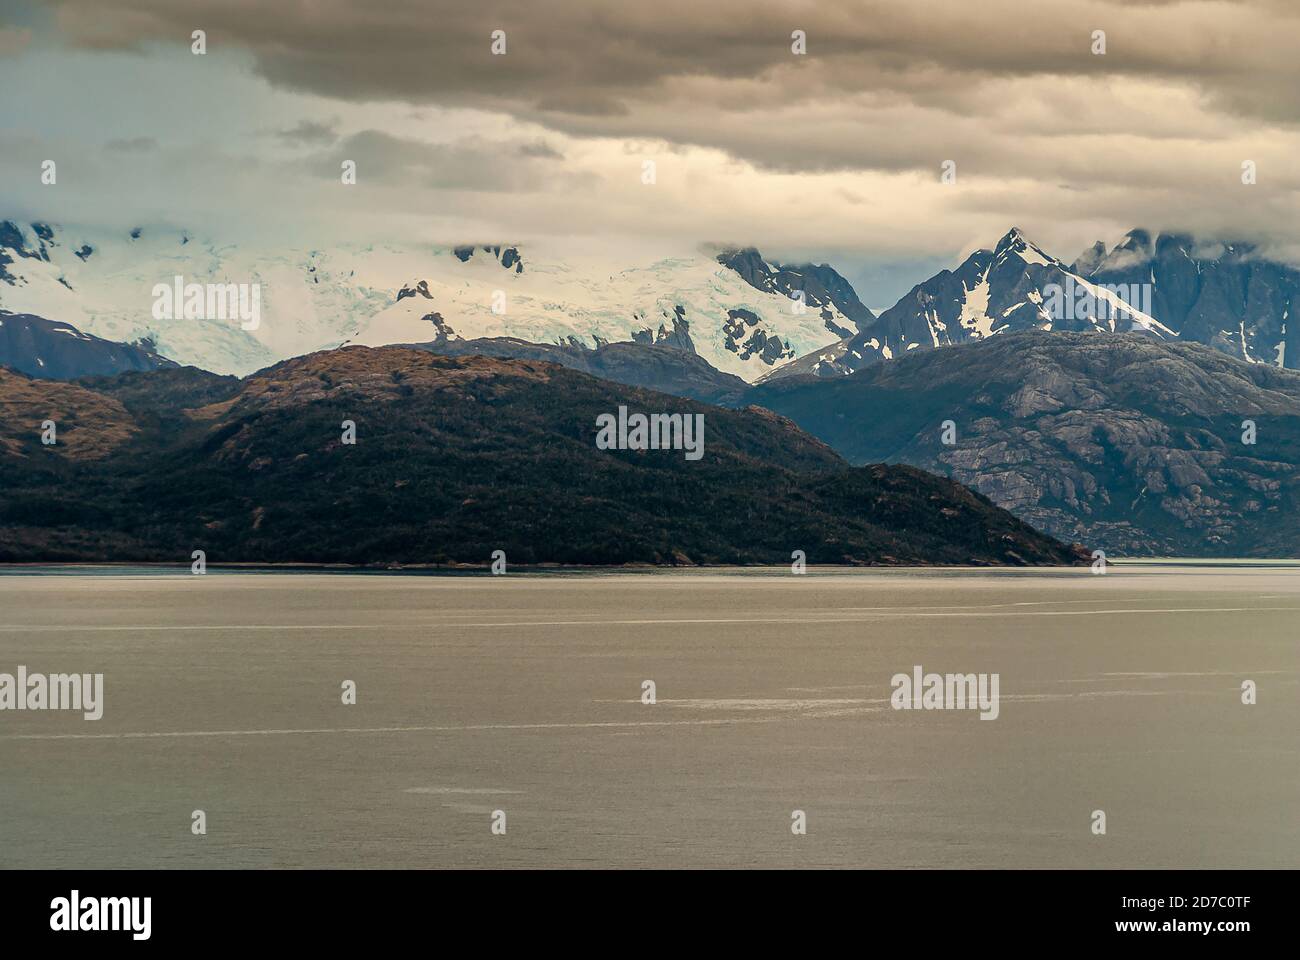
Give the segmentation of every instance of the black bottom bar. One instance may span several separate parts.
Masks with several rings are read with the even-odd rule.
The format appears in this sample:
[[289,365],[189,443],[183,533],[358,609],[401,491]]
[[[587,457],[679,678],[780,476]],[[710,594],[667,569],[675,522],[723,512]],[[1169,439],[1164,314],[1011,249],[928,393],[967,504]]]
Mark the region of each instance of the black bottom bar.
[[[377,945],[452,935],[469,947],[499,945],[504,938],[525,937],[535,946],[590,943],[616,949],[663,951],[720,937],[734,946],[755,940],[767,947],[784,940],[810,945],[831,936],[874,947],[895,945],[921,952],[995,949],[1025,944],[1123,943],[1224,949],[1261,934],[1279,938],[1293,923],[1294,873],[1233,871],[691,872],[142,871],[138,872],[34,871],[0,873],[0,908],[6,945],[27,942],[139,946],[308,945]],[[116,926],[118,930],[71,930],[75,890],[76,926]]]

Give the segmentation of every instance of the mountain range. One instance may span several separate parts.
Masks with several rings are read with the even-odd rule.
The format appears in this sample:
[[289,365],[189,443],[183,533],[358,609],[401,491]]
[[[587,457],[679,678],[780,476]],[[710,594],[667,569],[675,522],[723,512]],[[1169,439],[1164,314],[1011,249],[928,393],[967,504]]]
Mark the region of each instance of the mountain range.
[[767,378],[802,375],[837,376],[914,351],[986,339],[996,334],[1031,330],[1139,333],[1164,341],[1201,343],[1248,362],[1300,369],[1300,355],[1287,349],[1287,321],[1300,294],[1300,269],[1269,259],[1252,243],[1202,243],[1189,236],[1133,230],[1109,250],[1100,241],[1069,265],[1043,251],[1014,227],[992,247],[974,251],[953,271],[944,270],[921,283],[858,332],[768,373]]
[[[768,374],[766,378],[797,375],[838,376],[915,351],[985,339],[998,334],[1032,329],[1051,330],[1090,330],[1109,333],[1139,330],[1171,340],[1176,335],[1136,306],[1073,271],[1029,241],[1014,227],[991,248],[974,251],[955,271],[944,270],[920,284],[874,320],[863,325],[858,332]],[[1084,316],[1064,309],[1066,291],[1089,294],[1098,307]],[[1054,287],[1062,309],[1052,309]]]
[[[1166,341],[1203,343],[1238,359],[1300,369],[1300,349],[1288,349],[1287,323],[1300,290],[1300,271],[1247,242],[1218,242],[1136,229],[1109,248],[1100,241],[1069,263],[1050,255],[1014,227],[996,242],[922,282],[877,316],[843,275],[827,264],[780,264],[750,248],[717,250],[643,264],[551,259],[506,245],[346,245],[323,250],[265,249],[205,239],[188,231],[155,227],[108,231],[0,221],[0,310],[66,324],[102,340],[135,345],[175,362],[239,376],[291,357],[352,342],[365,345],[507,339],[593,351],[616,342],[671,347],[696,354],[717,370],[749,382],[798,375],[836,376],[912,352],[1026,330],[1136,332]],[[262,321],[255,330],[220,318],[160,319],[153,315],[152,289],[178,276],[191,283],[256,283],[261,293]],[[0,361],[26,370],[37,358],[5,345]]]
[[[829,265],[781,265],[748,247],[613,272],[535,261],[513,246],[461,246],[424,250],[370,247],[322,251],[258,253],[208,244],[181,233],[136,230],[92,241],[46,225],[6,223],[0,233],[0,363],[33,376],[66,380],[167,367],[183,359],[213,370],[245,374],[324,346],[400,343],[428,354],[551,363],[611,382],[739,410],[754,404],[786,415],[853,464],[903,463],[955,479],[1056,537],[1121,554],[1292,556],[1292,464],[1298,463],[1300,392],[1294,384],[1300,351],[1287,349],[1287,326],[1300,274],[1245,243],[1217,244],[1135,230],[1111,247],[1098,243],[1067,265],[1015,230],[923,282],[878,316],[866,307],[846,279]],[[266,320],[256,331],[216,320],[158,321],[140,302],[150,283],[173,273],[216,281],[252,275],[265,284]],[[70,315],[112,340],[36,313],[8,312],[22,306]],[[940,444],[936,425],[949,419],[957,431],[953,444]],[[1254,444],[1240,443],[1247,419],[1259,426]],[[148,388],[160,417],[162,377]],[[823,344],[799,356],[796,345]]]
[[[243,375],[285,359],[349,343],[376,346],[399,343],[505,338],[594,349],[614,341],[673,346],[697,354],[718,370],[751,381],[813,349],[846,337],[874,318],[845,279],[828,266],[785,266],[766,262],[753,250],[701,253],[639,265],[587,259],[566,261],[534,257],[510,246],[454,246],[344,245],[326,250],[265,248],[214,241],[177,228],[132,228],[114,232],[5,221],[0,224],[0,309],[70,324],[83,333],[122,343],[144,343],[167,359],[220,373]],[[173,318],[155,316],[155,285],[171,286],[177,276],[187,283],[257,285],[261,305],[258,325],[204,316]]]

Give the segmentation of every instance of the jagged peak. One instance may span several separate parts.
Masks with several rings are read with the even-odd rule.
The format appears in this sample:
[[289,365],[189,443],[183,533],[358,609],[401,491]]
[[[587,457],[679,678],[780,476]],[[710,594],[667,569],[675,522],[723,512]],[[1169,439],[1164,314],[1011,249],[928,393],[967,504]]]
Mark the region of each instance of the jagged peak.
[[1013,226],[992,248],[994,260],[999,262],[1004,260],[1009,256],[1014,255],[1029,263],[1055,264],[1059,262],[1056,257],[1049,254],[1026,237],[1020,228]]
[[1074,261],[1070,268],[1076,273],[1086,276],[1096,269],[1104,260],[1107,254],[1107,248],[1103,240],[1098,240],[1081,253]]
[[720,250],[715,258],[720,264],[734,268],[734,264],[745,263],[762,266],[770,271],[771,266],[756,247],[752,246],[744,247],[727,247]]
[[1139,252],[1149,255],[1154,252],[1154,242],[1151,232],[1143,228],[1134,228],[1126,233],[1121,241],[1117,244],[1112,252],[1119,250]]

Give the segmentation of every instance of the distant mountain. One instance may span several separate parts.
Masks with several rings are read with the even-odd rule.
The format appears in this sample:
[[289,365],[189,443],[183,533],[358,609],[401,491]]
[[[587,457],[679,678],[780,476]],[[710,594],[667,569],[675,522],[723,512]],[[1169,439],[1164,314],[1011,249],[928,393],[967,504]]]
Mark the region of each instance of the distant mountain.
[[1161,340],[1203,343],[1238,359],[1300,369],[1300,346],[1287,352],[1287,322],[1300,298],[1300,269],[1270,259],[1253,244],[1200,241],[1185,235],[1160,235],[1154,239],[1146,230],[1133,230],[1109,251],[1100,240],[1068,265],[1040,249],[1014,228],[991,247],[972,253],[955,271],[944,270],[917,286],[858,333],[817,349],[764,375],[764,379],[803,375],[838,376],[914,351],[984,339],[997,334],[1030,330],[1142,333]]
[[409,346],[448,356],[486,356],[515,359],[545,360],[617,383],[650,389],[676,396],[724,406],[735,406],[740,404],[749,385],[741,378],[718,371],[696,354],[663,344],[648,345],[628,342],[604,344],[592,350],[579,344],[538,344],[512,338],[488,338],[472,340],[447,340]]
[[[1005,335],[956,347],[919,351],[839,379],[783,378],[753,388],[747,399],[789,417],[855,463],[900,462],[949,475],[1052,535],[1119,555],[1298,557],[1300,546],[1300,375],[1271,365],[1246,363],[1199,344],[1162,342],[1142,333],[1113,335],[1029,332]],[[944,445],[942,424],[952,420],[956,443]],[[1247,419],[1254,422],[1254,444],[1245,443]]]
[[1153,237],[1145,230],[1134,230],[1108,252],[1100,242],[1075,263],[1093,283],[1134,286],[1149,282],[1152,292],[1152,316],[1163,326],[1175,332],[1180,340],[1202,343],[1240,359],[1300,370],[1300,328],[1289,334],[1296,341],[1288,351],[1288,320],[1300,305],[1300,269],[1268,259],[1255,245],[1245,242],[1201,242],[1187,235],[1163,234]]
[[[727,250],[717,256],[718,262],[739,274],[745,281],[758,290],[777,294],[789,300],[799,299],[804,308],[815,311],[824,322],[827,329],[841,337],[847,337],[875,320],[875,315],[863,305],[851,284],[828,264],[783,265],[765,260],[756,248],[750,248]],[[836,322],[837,317],[847,318],[854,325],[852,330]]]
[[174,364],[156,353],[148,344],[123,344],[105,340],[81,332],[72,325],[26,314],[15,314],[0,310],[0,364],[35,377],[65,380],[94,375],[109,375],[130,370],[149,370]]
[[[749,246],[631,265],[607,257],[564,260],[506,245],[419,246],[347,244],[324,249],[272,249],[228,243],[179,229],[144,227],[107,231],[2,220],[0,227],[0,309],[69,324],[81,333],[114,343],[141,344],[161,358],[241,376],[284,359],[338,346],[507,340],[594,350],[613,343],[665,346],[696,355],[720,372],[751,381],[806,374],[834,377],[910,353],[1024,330],[1142,332],[1158,339],[1202,342],[1242,359],[1300,369],[1300,349],[1287,350],[1287,323],[1300,288],[1300,272],[1245,243],[1224,244],[1135,230],[1109,250],[1100,242],[1067,265],[1013,229],[995,243],[921,283],[877,317],[847,280],[827,264],[781,264]],[[186,284],[247,284],[260,292],[257,324],[199,314],[181,318],[155,311],[154,289],[181,277]],[[1080,297],[1094,301],[1087,309],[1074,307]]]
[[[176,368],[69,384],[35,379],[0,369],[0,561],[190,561],[192,550],[205,550],[209,562],[466,563],[486,567],[493,550],[505,550],[508,563],[790,563],[793,550],[805,550],[809,563],[1071,563],[1079,556],[961,486],[910,467],[850,467],[827,447],[766,410],[731,411],[611,383],[547,362],[440,356],[414,349],[350,347],[286,361],[242,381]],[[637,412],[704,416],[704,455],[689,461],[682,450],[609,450],[596,447],[597,417],[622,407]],[[52,417],[59,427],[55,446],[40,443],[41,423]],[[355,444],[343,443],[344,420],[355,424]]]
[[[801,375],[838,376],[914,351],[975,341],[998,334],[1030,330],[1089,330],[1114,333],[1138,330],[1160,338],[1171,338],[1176,335],[1126,299],[1078,274],[1028,240],[1015,227],[990,248],[974,251],[955,271],[944,270],[919,285],[856,334],[816,350],[768,374],[765,379]],[[1088,295],[1099,305],[1086,315],[1072,307]]]
[[[666,345],[697,354],[719,370],[751,381],[817,347],[834,342],[872,318],[846,280],[828,266],[785,267],[768,263],[753,250],[711,255],[701,252],[642,265],[603,258],[566,261],[509,246],[481,245],[441,247],[354,244],[322,249],[280,249],[230,243],[181,230],[146,227],[108,231],[0,221],[0,308],[68,322],[82,332],[117,342],[151,342],[161,356],[221,373],[246,374],[281,360],[346,343],[369,345],[504,338],[593,348],[616,342]],[[258,289],[259,318],[254,325],[197,311],[195,316],[173,318],[165,308],[155,312],[154,286],[174,284],[176,276],[195,284],[244,284]],[[802,306],[790,296],[804,290]]]

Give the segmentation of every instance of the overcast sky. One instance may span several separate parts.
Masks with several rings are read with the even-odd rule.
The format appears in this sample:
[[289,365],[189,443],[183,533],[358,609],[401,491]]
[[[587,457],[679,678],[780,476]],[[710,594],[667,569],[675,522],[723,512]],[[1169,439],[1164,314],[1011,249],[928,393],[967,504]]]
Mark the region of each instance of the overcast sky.
[[[317,246],[343,237],[596,248],[629,259],[711,243],[753,244],[777,259],[830,259],[861,283],[869,305],[887,305],[905,286],[1017,225],[1051,252],[1070,260],[1095,239],[1115,240],[1132,226],[1258,238],[1293,256],[1300,243],[1300,2],[1293,0],[1125,3],[994,0],[861,2],[776,0],[517,0],[311,0],[295,3],[240,0],[0,0],[0,216],[117,225],[165,221],[238,241],[251,233]],[[44,158],[58,162],[57,186],[39,183]],[[357,162],[357,185],[339,183],[343,160]],[[206,30],[207,54],[190,53],[195,29]],[[505,31],[506,54],[491,53],[494,30]],[[1242,184],[1244,161],[1255,162],[1258,183]],[[807,54],[792,52],[794,30],[805,31]],[[643,184],[643,161],[655,161],[656,183]],[[941,182],[944,161],[956,163],[956,183]],[[1097,30],[1105,31],[1105,54],[1093,53]]]

